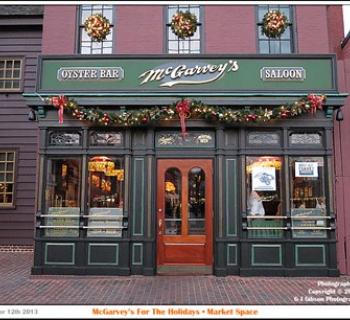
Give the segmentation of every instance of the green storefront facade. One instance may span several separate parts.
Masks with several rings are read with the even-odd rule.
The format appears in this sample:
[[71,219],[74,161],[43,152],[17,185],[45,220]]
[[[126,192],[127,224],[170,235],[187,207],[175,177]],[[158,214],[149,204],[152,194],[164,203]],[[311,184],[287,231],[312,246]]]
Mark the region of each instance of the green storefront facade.
[[[145,274],[212,274],[220,276],[231,275],[338,276],[336,256],[336,215],[334,211],[333,180],[333,112],[343,105],[346,95],[338,92],[334,55],[206,55],[86,56],[44,56],[40,57],[36,92],[24,94],[28,105],[36,112],[40,134],[35,245],[34,274]],[[310,93],[327,96],[322,108],[315,113],[308,112],[292,117],[288,116],[269,121],[258,120],[281,111],[280,106],[300,103]],[[78,109],[64,107],[64,123],[58,124],[57,108],[46,103],[43,99],[62,95],[75,101]],[[186,111],[184,123],[179,120],[176,107],[181,99],[197,103],[199,118]],[[187,134],[182,135],[183,123]],[[231,117],[241,121],[224,120]],[[79,121],[79,112],[85,113]]]

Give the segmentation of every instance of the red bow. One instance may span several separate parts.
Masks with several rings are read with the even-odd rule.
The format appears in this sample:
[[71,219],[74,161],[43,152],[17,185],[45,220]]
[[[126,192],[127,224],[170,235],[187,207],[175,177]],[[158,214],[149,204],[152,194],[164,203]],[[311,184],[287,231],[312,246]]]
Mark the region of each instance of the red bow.
[[187,136],[186,128],[185,119],[189,117],[190,115],[190,106],[191,102],[187,100],[182,100],[176,104],[176,110],[179,115],[182,134],[183,139],[185,139],[186,134]]
[[323,95],[318,96],[314,94],[310,94],[307,96],[307,100],[310,102],[311,106],[311,113],[316,113],[317,108],[318,109],[322,110],[322,104],[325,99],[325,96]]
[[64,107],[66,107],[68,103],[68,98],[63,95],[59,96],[56,96],[49,99],[50,104],[57,108],[58,108],[58,110],[59,124],[63,124],[63,117]]

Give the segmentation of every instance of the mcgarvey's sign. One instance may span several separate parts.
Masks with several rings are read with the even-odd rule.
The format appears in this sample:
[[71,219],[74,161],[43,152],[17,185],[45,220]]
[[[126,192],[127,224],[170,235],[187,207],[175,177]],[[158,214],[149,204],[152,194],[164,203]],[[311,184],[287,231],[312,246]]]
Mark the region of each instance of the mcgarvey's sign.
[[239,68],[237,61],[230,60],[225,63],[217,64],[211,64],[203,62],[201,63],[195,63],[191,62],[184,64],[177,64],[171,63],[163,65],[158,68],[148,70],[140,75],[139,78],[142,79],[140,85],[153,81],[160,81],[159,87],[171,87],[182,84],[185,85],[192,85],[209,83],[218,80],[223,76],[225,72],[236,72]]
[[279,57],[271,56],[226,55],[217,57],[201,55],[171,56],[116,56],[100,57],[82,55],[77,57],[67,56],[42,56],[39,61],[39,74],[37,88],[38,93],[67,93],[71,92],[110,93],[140,93],[145,94],[155,92],[159,95],[163,93],[179,92],[187,94],[193,92],[208,92],[212,93],[229,92],[287,92],[309,92],[336,91],[335,72],[335,58],[331,55],[288,55]]

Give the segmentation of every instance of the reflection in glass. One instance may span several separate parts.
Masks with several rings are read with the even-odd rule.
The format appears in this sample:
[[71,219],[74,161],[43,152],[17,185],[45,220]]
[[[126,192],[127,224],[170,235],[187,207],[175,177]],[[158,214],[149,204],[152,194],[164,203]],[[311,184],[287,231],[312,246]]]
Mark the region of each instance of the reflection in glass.
[[322,157],[299,157],[290,159],[290,167],[292,178],[291,190],[292,194],[291,204],[292,208],[319,208],[325,210],[325,197],[323,180],[324,168],[324,162]]
[[190,170],[188,178],[188,184],[189,190],[188,194],[189,222],[189,234],[205,234],[205,173],[201,168],[195,167]]
[[[293,31],[293,19],[291,14],[292,10],[292,7],[288,5],[278,5],[274,6],[270,5],[258,5],[258,17],[257,25],[258,31],[259,53],[291,53],[293,50],[293,39],[292,35]],[[283,33],[279,37],[273,38],[268,38],[262,31],[262,21],[265,14],[271,10],[279,10],[288,17],[289,24]]]
[[258,238],[271,238],[282,237],[282,232],[279,228],[283,227],[283,220],[278,218],[282,215],[281,188],[282,184],[281,181],[282,159],[281,157],[269,156],[262,156],[260,157],[247,157],[246,164],[246,169],[247,203],[248,227],[260,229],[252,229],[248,230],[248,236]]
[[60,226],[79,226],[80,202],[80,184],[81,180],[80,171],[80,159],[49,159],[47,163],[46,185],[45,196],[45,213],[52,216],[45,219],[45,226],[54,226],[54,228],[49,228],[45,229],[45,236],[79,236],[79,229],[72,229],[56,228]]
[[46,198],[46,211],[47,213],[51,207],[80,207],[80,160],[76,159],[50,159],[47,164],[46,187],[45,200]]
[[[322,228],[327,227],[326,212],[326,202],[324,180],[324,159],[321,157],[292,157],[290,161],[291,187],[291,203],[292,227],[297,228],[293,230],[293,237],[326,237],[326,230],[318,229],[311,230],[314,228]],[[302,228],[309,228],[307,229],[300,229]]]
[[[168,53],[172,53],[176,54],[181,53],[191,54],[196,53],[200,53],[201,31],[201,26],[200,7],[197,5],[172,5],[168,7],[168,14],[167,33]],[[198,23],[197,24],[197,29],[193,36],[185,39],[181,39],[173,33],[170,26],[171,24],[171,20],[173,16],[178,11],[189,11],[194,14],[197,18]]]
[[[247,179],[247,207],[249,215],[281,215],[281,174],[282,162],[281,157],[263,156],[261,157],[247,157],[247,165],[246,169]],[[258,202],[262,203],[260,206]]]
[[89,175],[89,228],[87,234],[89,236],[121,236],[123,216],[123,192],[124,172],[122,160],[105,156],[96,156],[89,159],[88,167]]
[[181,174],[179,170],[175,168],[171,168],[166,171],[165,176],[165,230],[165,234],[170,235],[177,235],[181,234]]
[[[112,53],[113,39],[113,29],[114,24],[113,13],[113,5],[103,5],[99,6],[93,5],[82,5],[80,9],[80,24],[79,31],[80,35],[79,48],[79,52],[85,54],[105,54]],[[89,16],[94,14],[101,14],[108,19],[111,24],[110,32],[107,36],[106,39],[101,42],[97,42],[92,40],[87,34],[84,28],[84,22]]]

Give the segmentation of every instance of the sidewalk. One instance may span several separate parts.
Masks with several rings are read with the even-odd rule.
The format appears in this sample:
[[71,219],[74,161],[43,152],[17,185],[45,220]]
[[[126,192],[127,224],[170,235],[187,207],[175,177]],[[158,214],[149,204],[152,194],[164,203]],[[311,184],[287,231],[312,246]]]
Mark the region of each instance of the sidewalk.
[[[284,278],[246,277],[230,276],[226,277],[204,276],[156,276],[152,277],[138,276],[38,276],[29,275],[32,264],[32,253],[0,253],[0,305],[28,304],[32,305],[51,304],[60,304],[67,305],[76,304],[83,305],[88,304],[103,305],[232,305],[275,304],[279,305],[288,304],[337,304],[350,305],[350,277],[328,278]],[[338,288],[333,287],[338,284]]]

